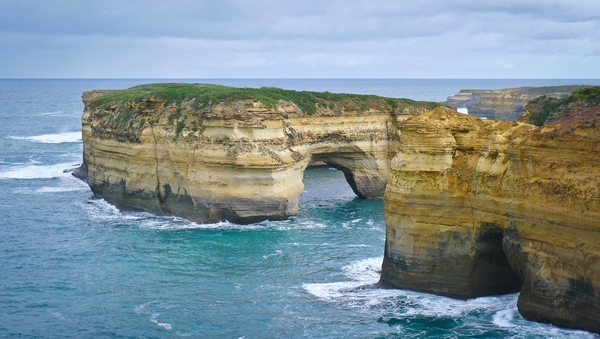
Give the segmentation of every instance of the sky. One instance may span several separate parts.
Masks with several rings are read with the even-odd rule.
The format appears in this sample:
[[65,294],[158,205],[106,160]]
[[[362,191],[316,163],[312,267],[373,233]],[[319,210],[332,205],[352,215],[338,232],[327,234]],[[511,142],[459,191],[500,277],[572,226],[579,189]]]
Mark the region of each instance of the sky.
[[51,0],[0,0],[0,78],[529,78],[600,79],[600,0],[277,0]]

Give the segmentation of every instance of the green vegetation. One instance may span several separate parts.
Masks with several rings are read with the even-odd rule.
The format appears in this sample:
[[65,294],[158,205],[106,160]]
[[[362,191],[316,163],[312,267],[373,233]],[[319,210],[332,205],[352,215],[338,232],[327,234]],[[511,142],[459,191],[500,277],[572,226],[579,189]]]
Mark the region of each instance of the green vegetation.
[[185,101],[194,101],[194,107],[198,109],[202,107],[210,107],[220,103],[229,103],[240,100],[248,100],[259,101],[265,105],[272,107],[282,100],[294,102],[305,114],[314,114],[317,106],[328,107],[332,110],[337,107],[349,110],[366,110],[370,108],[385,109],[395,109],[410,106],[433,108],[440,104],[429,102],[421,102],[408,99],[397,99],[385,98],[373,95],[341,94],[326,92],[315,92],[286,90],[272,87],[252,88],[236,88],[218,85],[200,84],[184,84],[166,83],[164,84],[151,84],[138,86],[124,90],[112,92],[100,97],[89,103],[89,108],[94,109],[98,108],[109,109],[123,104],[130,101],[140,102],[146,99],[152,98],[164,101],[166,106],[173,103],[179,105]]
[[179,121],[177,124],[176,130],[176,134],[179,135],[185,127],[185,122],[183,121]]
[[528,116],[528,122],[537,126],[541,126],[568,114],[572,112],[574,108],[580,107],[584,108],[587,107],[600,106],[600,86],[595,87],[590,87],[578,90],[572,93],[569,97],[562,99],[556,99],[544,96],[541,96],[529,102],[524,110],[533,112]]
[[556,93],[563,93],[567,94],[584,88],[588,88],[592,86],[586,85],[564,85],[562,86],[551,86],[529,87],[522,87],[520,88],[523,93],[532,94],[537,96],[540,95],[544,95]]

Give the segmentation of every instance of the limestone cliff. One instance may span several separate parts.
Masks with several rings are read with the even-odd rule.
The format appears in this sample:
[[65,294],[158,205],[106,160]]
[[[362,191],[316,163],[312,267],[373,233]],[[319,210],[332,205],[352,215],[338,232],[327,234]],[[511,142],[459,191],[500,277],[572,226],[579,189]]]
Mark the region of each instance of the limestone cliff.
[[519,312],[526,318],[558,325],[600,332],[600,207],[600,130],[598,123],[600,107],[585,109],[557,120],[541,128],[524,123],[482,120],[441,108],[421,115],[409,117],[400,127],[399,153],[391,161],[391,176],[385,196],[385,209],[387,226],[385,256],[380,283],[385,286],[406,288],[465,299],[479,296],[521,291],[518,303]]
[[588,105],[576,109],[539,128],[521,120],[515,122],[482,120],[434,103],[356,95],[286,91],[274,88],[238,89],[212,85],[166,84],[140,86],[122,91],[97,91],[85,93],[83,123],[84,159],[79,175],[86,178],[94,194],[124,209],[145,210],[160,214],[179,215],[202,223],[226,220],[245,223],[268,219],[281,219],[297,213],[304,168],[319,161],[342,170],[355,193],[364,198],[381,197],[385,191],[386,244],[380,284],[462,298],[521,291],[517,307],[526,318],[600,333],[600,151],[600,107]]
[[214,222],[224,220],[245,223],[269,219],[282,219],[297,213],[299,198],[303,190],[303,170],[313,162],[321,161],[344,172],[348,182],[358,196],[366,198],[382,197],[387,183],[390,159],[397,151],[397,121],[432,108],[439,104],[372,96],[286,91],[274,88],[239,89],[213,85],[169,84],[137,86],[128,90],[112,92],[100,91],[86,92],[83,97],[85,105],[82,130],[84,146],[84,159],[79,175],[86,178],[94,194],[123,209],[144,210],[160,214],[177,215],[199,222]]
[[582,85],[567,85],[564,86],[524,87],[493,90],[475,89],[463,89],[458,94],[448,97],[445,103],[446,104],[461,108],[467,108],[470,115],[489,119],[508,120],[510,121],[518,119],[523,112],[527,104],[532,100],[542,95],[553,98],[563,98],[569,96],[573,91],[590,86]]

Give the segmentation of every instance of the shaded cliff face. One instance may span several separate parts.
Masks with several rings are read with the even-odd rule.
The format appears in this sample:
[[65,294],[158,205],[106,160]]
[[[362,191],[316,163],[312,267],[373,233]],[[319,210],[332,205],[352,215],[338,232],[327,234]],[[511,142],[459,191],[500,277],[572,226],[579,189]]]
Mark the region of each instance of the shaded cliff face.
[[143,210],[160,214],[179,215],[198,222],[213,222],[225,220],[247,223],[268,219],[283,219],[298,212],[298,202],[303,190],[303,170],[313,162],[320,161],[343,171],[349,184],[358,196],[366,198],[383,197],[389,174],[389,160],[395,152],[398,138],[397,121],[430,109],[438,104],[376,97],[288,91],[277,89],[238,89],[212,85],[166,84],[140,86],[124,91],[107,92],[101,91],[86,92],[83,97],[86,106],[83,118],[84,161],[79,175],[86,178],[95,195],[108,201],[123,209]]
[[517,122],[486,121],[440,109],[407,119],[401,126],[400,150],[391,163],[391,175],[385,196],[387,234],[381,285],[412,289],[464,299],[478,296],[521,291],[518,304],[519,312],[526,318],[558,325],[600,332],[600,177],[600,146],[599,107],[592,107],[559,119],[541,128]]
[[582,85],[569,85],[567,86],[524,87],[493,90],[473,89],[466,89],[462,90],[456,95],[448,97],[445,104],[452,105],[461,108],[467,108],[470,115],[490,119],[506,120],[509,121],[517,120],[524,111],[528,103],[532,100],[543,95],[552,98],[560,99],[569,96],[573,91],[590,86]]

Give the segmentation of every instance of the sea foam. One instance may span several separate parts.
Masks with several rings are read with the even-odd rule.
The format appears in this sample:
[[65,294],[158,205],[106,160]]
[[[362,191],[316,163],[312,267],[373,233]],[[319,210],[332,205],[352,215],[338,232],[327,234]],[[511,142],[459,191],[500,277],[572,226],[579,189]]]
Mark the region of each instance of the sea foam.
[[64,176],[68,176],[71,174],[65,172],[65,169],[70,169],[78,165],[72,163],[63,163],[59,164],[41,166],[35,165],[30,165],[22,167],[14,167],[0,172],[0,179],[45,179],[56,178]]
[[89,186],[84,182],[72,176],[64,174],[66,175],[60,177],[57,185],[53,186],[31,187],[20,187],[13,189],[13,194],[47,194],[68,192],[85,191],[89,190]]
[[513,321],[514,317],[514,309],[507,309],[499,311],[493,316],[493,323],[498,326],[501,327],[514,327],[515,325],[511,323]]
[[19,140],[25,140],[33,142],[42,143],[54,144],[67,143],[74,143],[82,141],[82,135],[80,131],[76,132],[71,132],[55,134],[46,134],[34,136],[25,137],[21,136],[9,136],[10,139]]
[[160,315],[161,314],[155,313],[151,315],[150,321],[153,323],[166,330],[172,330],[172,325],[169,323],[164,322],[160,322],[157,320]]

